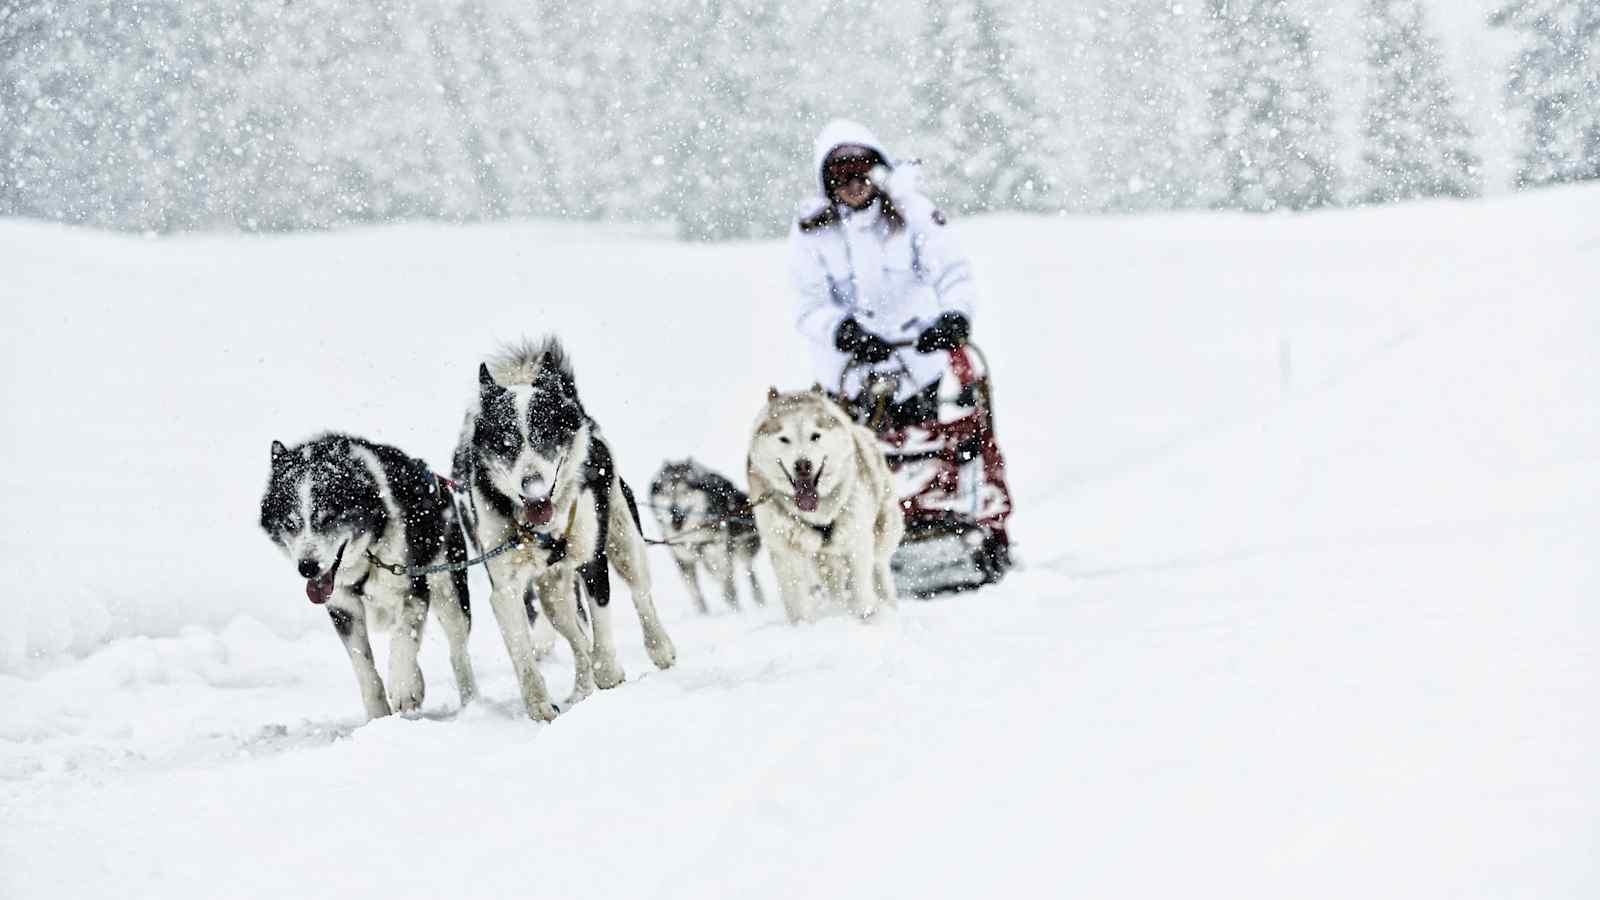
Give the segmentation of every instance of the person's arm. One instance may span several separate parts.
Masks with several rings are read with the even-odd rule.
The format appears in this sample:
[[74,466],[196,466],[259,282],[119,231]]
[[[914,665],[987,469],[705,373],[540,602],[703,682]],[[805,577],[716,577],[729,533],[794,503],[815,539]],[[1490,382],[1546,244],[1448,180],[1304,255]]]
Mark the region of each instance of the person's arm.
[[955,349],[964,345],[969,337],[972,312],[976,304],[976,288],[970,263],[951,232],[942,213],[927,204],[919,204],[914,214],[924,220],[913,224],[919,264],[925,279],[934,289],[941,312],[934,322],[919,335],[914,349],[922,353]]
[[796,224],[791,233],[790,242],[790,270],[797,292],[797,300],[795,310],[797,327],[801,334],[813,342],[831,346],[840,324],[848,315],[848,310],[836,300],[826,268],[812,241],[808,240]]
[[919,241],[918,250],[919,261],[927,282],[933,286],[941,311],[957,313],[970,320],[976,304],[976,287],[970,262],[946,222],[944,215],[929,205],[919,214],[926,217],[925,221],[914,223],[913,227],[917,229],[912,239]]

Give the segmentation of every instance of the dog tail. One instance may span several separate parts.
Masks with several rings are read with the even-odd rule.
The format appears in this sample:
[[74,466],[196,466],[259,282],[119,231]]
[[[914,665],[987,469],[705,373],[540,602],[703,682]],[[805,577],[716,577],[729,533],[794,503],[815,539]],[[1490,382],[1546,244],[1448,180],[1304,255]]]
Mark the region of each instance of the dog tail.
[[526,385],[534,382],[541,370],[554,370],[570,379],[573,373],[569,357],[559,339],[552,335],[548,335],[536,341],[525,338],[518,342],[504,345],[486,362],[497,383],[504,385]]

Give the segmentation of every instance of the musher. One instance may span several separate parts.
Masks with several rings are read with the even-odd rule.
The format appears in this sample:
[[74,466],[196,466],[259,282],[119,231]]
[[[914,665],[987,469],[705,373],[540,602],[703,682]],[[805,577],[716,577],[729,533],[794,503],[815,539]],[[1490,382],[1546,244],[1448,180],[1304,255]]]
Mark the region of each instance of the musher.
[[915,164],[897,165],[865,126],[835,119],[816,138],[814,162],[822,194],[804,208],[791,233],[791,266],[798,290],[797,326],[811,344],[815,375],[857,418],[876,430],[900,482],[910,535],[919,520],[958,517],[983,529],[978,563],[987,581],[996,581],[1011,563],[1006,522],[1012,510],[1004,463],[987,411],[973,399],[987,376],[979,356],[968,347],[976,296],[971,266],[955,241],[944,214],[917,189]]

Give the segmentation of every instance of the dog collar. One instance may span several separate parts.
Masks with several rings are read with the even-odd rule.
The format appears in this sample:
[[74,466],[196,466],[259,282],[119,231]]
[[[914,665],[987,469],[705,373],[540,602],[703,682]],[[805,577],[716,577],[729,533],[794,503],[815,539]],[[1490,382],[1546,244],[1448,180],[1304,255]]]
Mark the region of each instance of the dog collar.
[[824,525],[820,525],[807,522],[806,524],[820,536],[824,546],[830,545],[833,534],[835,523],[831,522]]

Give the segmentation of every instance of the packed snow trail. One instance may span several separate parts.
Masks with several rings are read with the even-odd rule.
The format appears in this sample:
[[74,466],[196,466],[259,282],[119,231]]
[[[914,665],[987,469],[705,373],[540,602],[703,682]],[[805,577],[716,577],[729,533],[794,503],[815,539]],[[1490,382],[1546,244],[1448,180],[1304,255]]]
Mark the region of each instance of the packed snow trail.
[[[1597,550],[1600,527],[1600,311],[1591,302],[1594,189],[1572,189],[1485,203],[1258,219],[1202,216],[1049,222],[1009,217],[966,225],[990,299],[976,325],[998,373],[1000,436],[1012,460],[1022,569],[997,588],[934,603],[906,603],[890,621],[785,627],[775,606],[699,618],[662,557],[655,578],[681,664],[654,672],[632,627],[618,630],[628,684],[590,698],[548,726],[525,721],[480,579],[473,649],[485,699],[457,714],[440,636],[425,639],[426,715],[365,725],[339,644],[253,523],[270,441],[337,425],[445,461],[479,354],[501,337],[556,328],[573,343],[579,384],[633,482],[687,452],[733,475],[764,386],[804,380],[775,245],[683,247],[568,227],[405,229],[271,240],[189,239],[148,243],[12,224],[18,277],[0,296],[18,309],[27,339],[8,335],[6,576],[28,586],[0,671],[0,897],[204,897],[807,896],[940,898],[1008,893],[1171,897],[1586,897],[1600,891]],[[65,543],[35,518],[43,508],[86,528]],[[572,674],[559,660],[545,671],[558,693]],[[1280,378],[1285,334],[1294,350],[1293,381]],[[205,302],[223,295],[243,305],[215,316]]]

